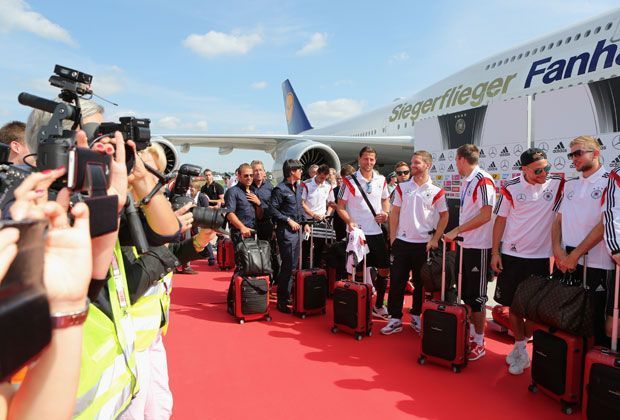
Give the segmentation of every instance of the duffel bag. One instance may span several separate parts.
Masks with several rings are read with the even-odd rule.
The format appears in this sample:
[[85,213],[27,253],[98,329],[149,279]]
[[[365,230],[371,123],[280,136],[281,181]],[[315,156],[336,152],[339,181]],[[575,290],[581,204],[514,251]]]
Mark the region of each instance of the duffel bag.
[[574,335],[588,337],[593,335],[593,308],[587,291],[583,286],[581,280],[573,278],[573,273],[566,273],[553,279],[544,298],[539,302],[537,310],[537,317],[539,321],[545,325],[556,328]]
[[235,252],[237,267],[236,271],[242,276],[256,276],[271,275],[273,272],[271,264],[271,250],[269,242],[264,240],[258,240],[254,238],[244,238],[235,246]]
[[520,283],[515,293],[511,307],[511,311],[516,315],[522,318],[525,318],[535,322],[539,322],[537,311],[539,303],[548,291],[552,282],[549,276],[544,276],[532,275]]
[[[442,251],[437,249],[430,251],[426,262],[422,267],[420,273],[421,280],[425,291],[430,293],[434,292],[441,291],[442,271]],[[456,283],[456,251],[448,251],[446,254],[446,290],[450,290]]]

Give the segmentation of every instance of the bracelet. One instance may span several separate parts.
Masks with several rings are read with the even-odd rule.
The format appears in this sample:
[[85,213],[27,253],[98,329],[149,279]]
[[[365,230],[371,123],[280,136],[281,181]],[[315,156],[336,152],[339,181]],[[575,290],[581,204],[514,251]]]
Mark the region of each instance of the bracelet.
[[89,309],[90,300],[87,297],[85,307],[83,310],[72,312],[56,312],[51,314],[50,317],[53,330],[54,329],[61,329],[81,325],[84,323],[87,317]]
[[492,251],[491,254],[493,256],[501,256],[500,252],[496,251]]

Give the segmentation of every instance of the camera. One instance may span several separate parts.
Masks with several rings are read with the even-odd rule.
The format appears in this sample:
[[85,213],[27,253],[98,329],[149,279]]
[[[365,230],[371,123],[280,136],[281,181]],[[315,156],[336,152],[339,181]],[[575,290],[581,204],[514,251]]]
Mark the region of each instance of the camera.
[[10,153],[10,146],[0,143],[0,209],[4,209],[7,204],[13,199],[15,190],[29,174],[28,172],[12,165],[8,160]]
[[[84,129],[89,137],[89,144],[93,143],[103,136],[113,136],[116,131],[120,131],[126,141],[130,139],[134,141],[137,152],[145,149],[150,146],[151,135],[150,128],[150,119],[146,118],[140,119],[133,117],[119,117],[119,123],[111,122],[104,122],[100,124],[92,123],[86,123]],[[135,159],[133,151],[130,147],[126,145],[126,163],[128,175],[131,172],[135,163]]]
[[[201,167],[190,164],[183,164],[179,169],[171,194],[170,199],[173,209],[177,210],[187,204],[192,202],[192,198],[187,195],[190,185],[192,177],[201,175]],[[228,210],[224,208],[193,207],[190,211],[192,212],[194,220],[194,225],[203,228],[218,230],[223,228],[226,223],[226,217]]]

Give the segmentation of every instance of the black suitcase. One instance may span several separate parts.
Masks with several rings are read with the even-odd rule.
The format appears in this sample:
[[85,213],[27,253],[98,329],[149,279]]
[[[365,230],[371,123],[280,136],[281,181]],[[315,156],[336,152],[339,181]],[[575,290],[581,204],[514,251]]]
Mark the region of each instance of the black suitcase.
[[268,276],[250,277],[239,276],[236,272],[232,277],[228,292],[227,301],[227,306],[228,312],[236,318],[241,325],[246,321],[261,319],[271,320],[269,312],[269,284],[270,280]]

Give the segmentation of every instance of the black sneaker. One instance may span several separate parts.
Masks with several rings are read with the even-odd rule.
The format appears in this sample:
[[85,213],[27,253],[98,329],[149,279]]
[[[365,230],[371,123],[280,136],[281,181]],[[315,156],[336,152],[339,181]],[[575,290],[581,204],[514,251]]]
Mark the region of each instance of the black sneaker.
[[277,310],[281,312],[286,314],[290,314],[292,312],[290,308],[284,303],[278,303],[277,306]]

